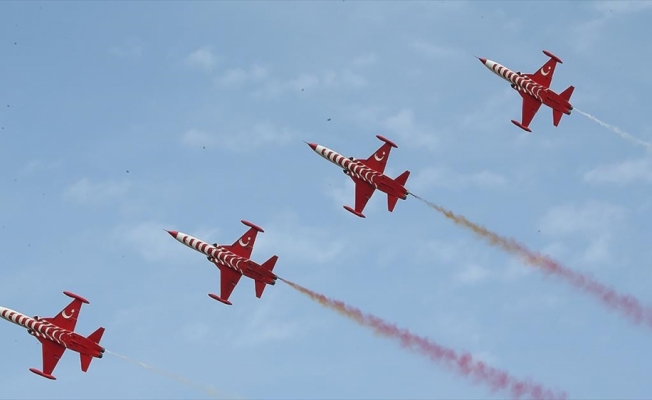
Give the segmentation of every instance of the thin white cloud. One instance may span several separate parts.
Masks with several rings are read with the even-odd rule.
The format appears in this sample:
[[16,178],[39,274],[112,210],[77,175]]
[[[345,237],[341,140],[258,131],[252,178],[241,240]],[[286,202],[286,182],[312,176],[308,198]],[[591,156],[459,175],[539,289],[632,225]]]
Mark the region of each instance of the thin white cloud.
[[417,123],[414,112],[410,109],[402,109],[397,113],[384,119],[381,123],[382,127],[398,136],[404,141],[408,142],[411,146],[424,147],[430,150],[436,150],[439,146],[439,140],[432,130],[426,128]]
[[598,166],[584,174],[583,178],[585,182],[596,184],[609,183],[623,185],[633,183],[639,181],[641,182],[652,183],[652,160],[646,158],[637,160],[630,160],[620,163],[602,165]]
[[272,296],[267,296],[266,302],[258,308],[250,318],[243,330],[237,337],[234,345],[244,347],[257,346],[271,342],[275,342],[287,340],[299,334],[305,327],[295,321],[282,321],[277,316],[278,305]]
[[474,284],[486,280],[490,275],[490,271],[485,267],[472,263],[462,269],[456,276],[459,281],[464,284]]
[[600,37],[601,31],[613,19],[652,9],[652,2],[646,1],[603,1],[594,3],[594,10],[600,15],[597,17],[576,25],[574,36],[578,50],[583,51],[589,51],[593,49],[593,45],[597,43]]
[[[616,230],[621,227],[627,215],[625,208],[604,203],[591,202],[582,206],[572,205],[567,205],[555,207],[549,210],[539,221],[539,227],[542,233],[549,236],[559,236],[562,241],[566,241],[574,236],[579,235],[590,242],[581,255],[580,260],[585,263],[595,264],[600,263],[605,263],[611,260],[610,244]],[[556,248],[558,253],[567,253],[566,246],[557,243]]]
[[110,53],[116,57],[136,59],[141,57],[143,53],[143,46],[141,43],[133,41],[122,45],[111,46]]
[[635,0],[636,1],[612,0],[610,1],[600,1],[595,3],[595,9],[601,13],[606,16],[612,14],[620,15],[625,14],[629,14],[634,13],[652,8],[652,2]]
[[215,79],[215,83],[219,85],[228,86],[242,85],[247,83],[260,81],[268,77],[268,72],[266,68],[256,65],[254,65],[248,69],[238,68],[231,69],[227,71],[221,76]]
[[485,170],[478,172],[467,174],[461,174],[446,168],[427,168],[416,174],[411,180],[411,187],[423,190],[424,189],[434,187],[441,187],[449,189],[458,189],[470,187],[499,187],[507,185],[508,181],[504,176],[490,171]]
[[279,128],[270,123],[259,123],[254,125],[249,129],[232,132],[216,133],[211,133],[197,129],[191,129],[185,132],[182,136],[182,141],[185,145],[193,147],[205,146],[218,147],[224,148],[236,152],[247,152],[263,146],[274,145],[280,146],[289,143],[297,137],[298,133],[288,128],[283,127]]
[[182,244],[178,243],[173,243],[176,241],[163,229],[171,229],[168,224],[156,221],[147,221],[136,224],[117,226],[110,235],[111,240],[119,246],[125,246],[130,248],[135,251],[144,259],[151,262],[169,260],[173,254],[181,254],[186,250]]
[[27,163],[21,172],[23,175],[27,175],[39,172],[47,171],[51,171],[59,168],[63,164],[62,160],[53,161],[49,161],[40,159],[34,159]]
[[362,67],[369,66],[373,65],[377,63],[377,57],[376,55],[372,53],[367,53],[369,54],[363,54],[357,57],[353,60],[353,65],[356,67]]
[[438,45],[433,44],[422,41],[416,41],[410,44],[410,45],[414,50],[423,55],[428,57],[441,58],[449,58],[457,56],[461,54],[461,52],[455,48]]
[[101,203],[124,196],[128,191],[131,185],[128,181],[110,181],[95,183],[88,178],[83,178],[68,187],[63,194],[63,199],[82,204],[96,204]]
[[421,147],[432,151],[439,149],[439,139],[435,134],[434,130],[417,122],[414,111],[408,108],[404,108],[391,115],[381,107],[357,107],[353,106],[353,111],[351,114],[351,118],[358,123],[366,127],[370,126],[384,130],[382,135],[392,140],[396,141],[398,146],[405,144],[414,147]]
[[611,205],[606,203],[591,202],[583,206],[571,205],[558,206],[551,209],[541,218],[539,225],[542,232],[549,235],[567,235],[576,233],[580,233],[592,235],[608,232],[618,224],[623,221],[626,215],[626,211],[623,207]]
[[192,68],[200,69],[204,70],[209,71],[213,69],[217,62],[217,58],[213,53],[210,47],[202,47],[188,55],[185,60],[186,65]]
[[288,262],[303,263],[310,265],[326,263],[336,259],[341,253],[345,247],[345,238],[341,236],[333,238],[329,231],[302,225],[295,214],[283,213],[266,223],[264,229],[271,234],[260,238],[256,250],[260,254],[281,254]]
[[284,94],[288,92],[298,92],[307,91],[320,88],[327,89],[343,88],[346,89],[356,89],[367,85],[367,80],[362,76],[347,69],[339,71],[326,71],[319,73],[303,73],[293,78],[285,80],[275,78],[267,79],[261,88],[254,91],[253,96],[259,99],[277,99]]

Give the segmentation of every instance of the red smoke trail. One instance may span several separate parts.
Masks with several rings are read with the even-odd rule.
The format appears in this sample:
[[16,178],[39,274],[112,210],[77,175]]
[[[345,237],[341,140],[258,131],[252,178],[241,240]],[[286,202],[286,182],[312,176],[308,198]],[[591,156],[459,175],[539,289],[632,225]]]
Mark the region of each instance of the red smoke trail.
[[475,383],[483,383],[489,386],[494,391],[501,389],[510,391],[512,398],[517,399],[526,396],[531,399],[566,399],[566,393],[556,393],[530,381],[519,380],[511,376],[507,372],[491,367],[480,361],[475,361],[469,353],[457,354],[454,350],[443,347],[426,338],[414,334],[407,330],[384,321],[380,318],[370,314],[365,314],[361,311],[338,300],[334,300],[279,277],[282,281],[324,306],[331,309],[363,326],[373,329],[376,334],[399,340],[402,347],[426,356],[432,360],[441,363],[463,375],[472,378]]
[[652,328],[652,308],[643,306],[639,300],[633,296],[620,293],[591,277],[572,270],[564,266],[547,256],[533,251],[512,239],[505,238],[469,221],[465,217],[456,215],[453,212],[412,194],[415,197],[453,221],[457,224],[468,228],[491,244],[519,257],[528,264],[541,268],[544,272],[562,277],[572,285],[581,289],[599,299],[602,303],[626,316],[635,323],[643,323]]

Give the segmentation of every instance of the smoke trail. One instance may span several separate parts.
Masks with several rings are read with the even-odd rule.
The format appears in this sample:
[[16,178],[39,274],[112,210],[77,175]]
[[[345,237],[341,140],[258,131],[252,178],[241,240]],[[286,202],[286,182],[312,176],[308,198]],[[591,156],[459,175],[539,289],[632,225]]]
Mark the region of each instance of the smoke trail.
[[331,309],[363,326],[373,329],[376,334],[399,340],[402,347],[426,356],[432,360],[443,364],[461,374],[473,379],[474,383],[485,383],[494,391],[501,389],[510,391],[512,398],[518,399],[525,396],[534,399],[566,399],[566,393],[556,393],[528,380],[519,380],[511,376],[506,372],[487,365],[481,361],[475,361],[469,353],[457,354],[454,350],[443,347],[426,338],[417,335],[384,321],[380,318],[370,314],[365,314],[360,310],[344,303],[314,292],[297,284],[278,277],[284,282],[301,293],[324,306]]
[[574,107],[574,110],[582,115],[608,129],[612,131],[623,138],[635,144],[638,144],[646,147],[648,151],[652,151],[652,144],[644,141],[633,136],[628,133],[621,130],[617,127],[606,123],[601,121],[594,116],[580,110]]
[[465,217],[457,215],[450,211],[413,194],[412,195],[459,225],[468,228],[491,244],[519,257],[528,264],[541,268],[544,272],[562,277],[572,285],[583,290],[599,299],[602,303],[626,316],[637,324],[643,323],[652,328],[652,308],[643,306],[638,299],[630,295],[621,294],[609,287],[586,275],[571,270],[545,255],[533,251],[512,239],[505,238],[481,226],[469,221]]
[[214,398],[218,398],[222,399],[229,398],[234,398],[233,396],[225,397],[225,395],[221,394],[214,388],[193,382],[183,377],[163,370],[128,357],[105,349],[105,353],[107,353],[124,360],[138,365],[146,369],[170,379],[181,383],[187,386],[197,389]]

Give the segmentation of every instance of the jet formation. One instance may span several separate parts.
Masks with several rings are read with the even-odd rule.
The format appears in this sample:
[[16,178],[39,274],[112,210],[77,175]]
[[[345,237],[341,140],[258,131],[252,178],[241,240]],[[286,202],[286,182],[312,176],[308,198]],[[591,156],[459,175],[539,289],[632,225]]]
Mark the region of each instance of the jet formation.
[[[86,299],[68,291],[63,291],[74,300],[53,318],[29,317],[11,309],[0,307],[0,317],[23,327],[42,343],[43,369],[29,368],[32,373],[54,380],[53,372],[66,349],[80,353],[81,370],[86,372],[93,358],[101,358],[106,350],[99,344],[104,332],[103,326],[85,338],[74,331],[82,304],[89,304]],[[266,286],[275,284],[278,278],[273,271],[278,258],[275,254],[261,265],[250,259],[258,233],[264,232],[262,228],[245,220],[241,220],[249,229],[231,245],[210,244],[187,234],[171,230],[166,230],[174,239],[206,256],[220,271],[221,290],[220,295],[209,293],[209,297],[227,305],[232,305],[229,298],[243,275],[254,280],[256,297],[260,299]],[[306,142],[313,151],[342,169],[344,173],[352,179],[355,185],[355,207],[344,205],[344,209],[361,218],[366,218],[363,212],[372,195],[379,190],[387,195],[387,206],[389,213],[393,211],[399,199],[405,200],[410,193],[404,186],[411,172],[407,170],[395,178],[391,178],[384,173],[391,150],[398,147],[394,142],[380,135],[375,136],[384,143],[372,155],[365,159],[348,158],[322,145]],[[574,89],[573,85],[558,94],[549,88],[557,64],[563,62],[557,57],[544,49],[544,54],[551,58],[533,74],[521,74],[485,58],[478,58],[487,68],[507,81],[523,98],[522,116],[521,121],[511,120],[515,125],[529,132],[529,125],[543,103],[552,109],[554,126],[558,126],[563,114],[570,115],[573,108],[569,101]]]

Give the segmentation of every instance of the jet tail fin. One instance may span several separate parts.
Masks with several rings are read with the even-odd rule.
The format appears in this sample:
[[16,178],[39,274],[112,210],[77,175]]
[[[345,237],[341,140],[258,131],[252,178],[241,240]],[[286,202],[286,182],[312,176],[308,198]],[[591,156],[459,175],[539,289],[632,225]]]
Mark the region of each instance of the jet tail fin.
[[[570,101],[570,99],[574,90],[574,86],[569,86],[567,89],[560,93],[560,97],[567,101]],[[553,122],[554,126],[558,126],[559,123],[563,115],[563,113],[562,112],[555,109],[553,109]]]
[[[278,256],[274,255],[264,263],[261,266],[262,268],[267,270],[271,272],[274,269]],[[260,299],[266,286],[266,284],[265,283],[261,281],[255,280],[255,285],[256,297]]]
[[[410,171],[406,171],[400,175],[396,178],[395,177],[395,182],[399,183],[402,186],[404,186],[410,174]],[[391,195],[388,195],[388,209],[391,213],[392,212],[396,205],[399,198]]]
[[270,271],[274,271],[273,270],[278,259],[278,256],[275,255],[269,258],[266,262],[261,265],[262,268]]
[[[81,368],[83,372],[87,372],[93,357],[84,353],[80,353]],[[90,340],[95,343],[99,344],[100,341],[105,330],[103,327],[101,327],[87,337]]]
[[565,90],[561,93],[560,94],[561,97],[568,101],[570,101],[570,99],[572,95],[574,90],[574,86],[571,85]]

